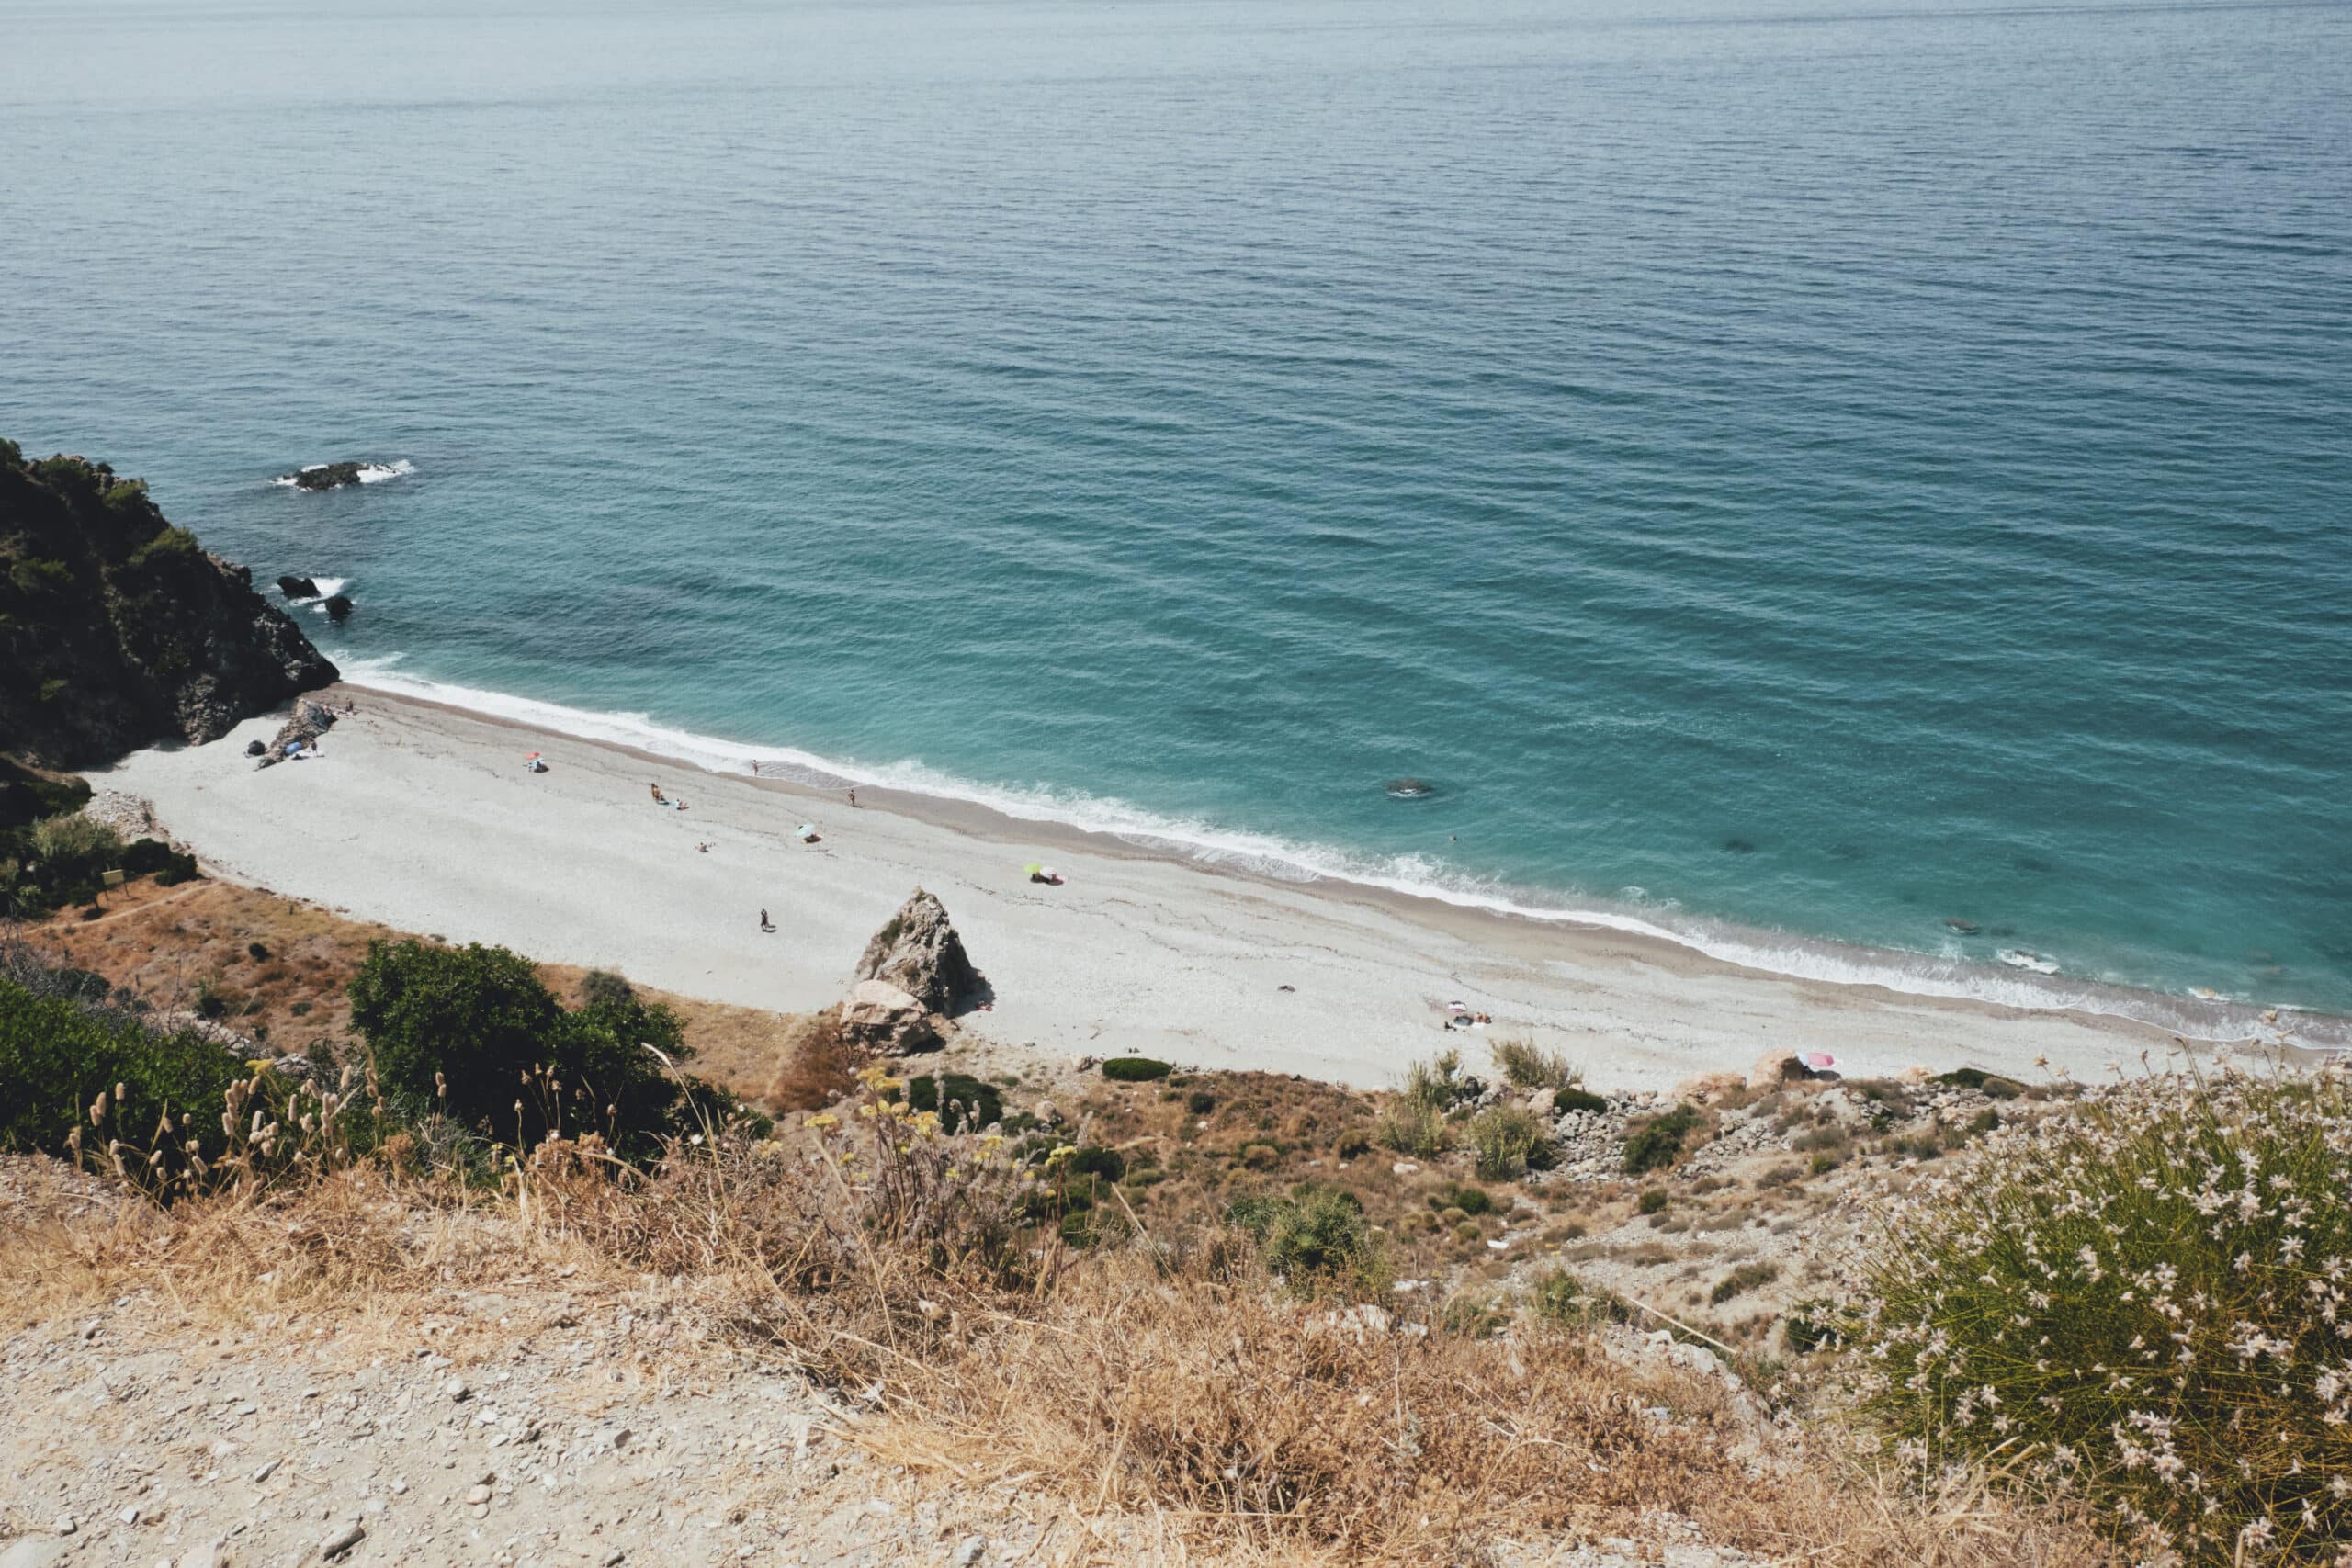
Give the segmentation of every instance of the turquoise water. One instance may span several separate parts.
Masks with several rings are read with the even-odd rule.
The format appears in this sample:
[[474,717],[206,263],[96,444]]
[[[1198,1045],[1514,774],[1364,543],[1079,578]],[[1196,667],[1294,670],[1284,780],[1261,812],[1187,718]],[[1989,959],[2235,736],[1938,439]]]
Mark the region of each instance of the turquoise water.
[[[148,475],[167,512],[256,569],[346,578],[359,614],[320,642],[377,680],[433,680],[657,725],[707,757],[784,756],[1066,817],[1283,874],[1335,872],[1527,908],[1598,910],[1781,968],[2200,1021],[2196,1003],[2116,997],[2112,984],[2352,1011],[2352,8],[2331,5],[1968,8],[1792,0],[1296,0],[725,6],[85,5],[0,3],[0,433]],[[322,497],[266,482],[300,462],[403,459],[406,478]],[[1994,962],[2007,949],[2052,962],[2047,979]]]

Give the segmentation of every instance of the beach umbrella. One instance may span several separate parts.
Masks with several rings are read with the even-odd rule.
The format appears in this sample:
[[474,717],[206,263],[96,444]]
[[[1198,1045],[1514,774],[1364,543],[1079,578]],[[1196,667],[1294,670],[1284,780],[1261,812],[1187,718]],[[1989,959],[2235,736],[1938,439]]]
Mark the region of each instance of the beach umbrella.
[[1023,867],[1023,874],[1033,876],[1044,874],[1044,868],[1041,863],[1031,863]]
[[534,751],[526,754],[526,761],[539,761],[543,754],[537,751]]
[[1804,1058],[1807,1066],[1819,1070],[1834,1068],[1837,1065],[1835,1057],[1826,1053],[1810,1053]]
[[1057,880],[1060,874],[1050,866],[1041,868],[1040,874],[1050,880]]
[[801,838],[805,838],[818,831],[812,824],[803,823],[795,829],[795,835]]

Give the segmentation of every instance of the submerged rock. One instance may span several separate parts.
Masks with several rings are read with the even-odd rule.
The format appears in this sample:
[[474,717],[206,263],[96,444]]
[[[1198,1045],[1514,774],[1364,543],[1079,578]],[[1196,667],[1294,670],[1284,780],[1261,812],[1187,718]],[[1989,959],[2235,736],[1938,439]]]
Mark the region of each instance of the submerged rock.
[[1392,779],[1384,784],[1384,791],[1392,797],[1402,799],[1419,799],[1430,797],[1436,794],[1435,786],[1425,780],[1409,776]]
[[363,471],[380,467],[375,464],[352,461],[309,466],[291,474],[277,476],[277,482],[306,491],[321,491],[361,483]]
[[941,902],[920,886],[867,944],[855,971],[860,981],[881,980],[910,995],[928,1010],[952,1016],[987,998],[986,980],[972,964]]

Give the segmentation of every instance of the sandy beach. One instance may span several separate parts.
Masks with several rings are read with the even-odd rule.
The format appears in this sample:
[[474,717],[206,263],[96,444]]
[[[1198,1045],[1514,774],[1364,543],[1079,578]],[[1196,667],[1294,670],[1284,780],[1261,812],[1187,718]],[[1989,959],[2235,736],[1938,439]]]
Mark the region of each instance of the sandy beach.
[[[1704,1071],[1743,1071],[1771,1047],[1830,1052],[1850,1076],[1968,1066],[2033,1077],[2037,1057],[2082,1077],[2171,1039],[2147,1025],[2075,1012],[2031,1011],[1758,974],[1642,935],[1523,920],[1343,885],[1276,883],[1150,855],[1114,840],[1006,818],[978,807],[862,788],[855,809],[838,793],[729,774],[379,692],[342,690],[360,709],[331,731],[322,758],[258,770],[243,748],[274,733],[277,718],[254,719],[212,745],[141,751],[90,781],[151,801],[163,825],[222,876],[446,940],[500,943],[543,961],[610,966],[662,989],[741,1005],[801,1012],[838,1000],[868,937],[917,885],[941,897],[997,993],[994,1008],[962,1021],[991,1042],[1061,1055],[1137,1052],[1205,1068],[1263,1068],[1366,1087],[1389,1085],[1410,1060],[1456,1043],[1481,1067],[1486,1038],[1521,1032],[1570,1052],[1597,1087],[1664,1088]],[[1447,1033],[1445,1005],[1456,999],[1496,1019],[1491,1031]],[[1022,868],[1043,858],[1068,876],[1062,886],[1032,884]],[[549,771],[527,773],[521,759],[541,750]],[[822,836],[813,846],[792,837],[804,821]],[[687,807],[656,806],[650,784]]]

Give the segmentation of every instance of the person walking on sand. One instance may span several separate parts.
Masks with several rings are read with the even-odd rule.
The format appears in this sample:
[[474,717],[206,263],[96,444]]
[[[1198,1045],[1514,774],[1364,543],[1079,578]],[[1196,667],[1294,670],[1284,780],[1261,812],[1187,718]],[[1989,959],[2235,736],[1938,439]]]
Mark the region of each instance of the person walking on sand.
[[847,793],[849,806],[854,808],[857,807],[856,795],[854,788],[850,788]]
[[761,764],[757,759],[753,759],[751,763],[751,770],[754,776],[759,776],[761,772]]
[[763,931],[774,931],[774,927],[766,908],[763,908],[760,911],[760,929]]

